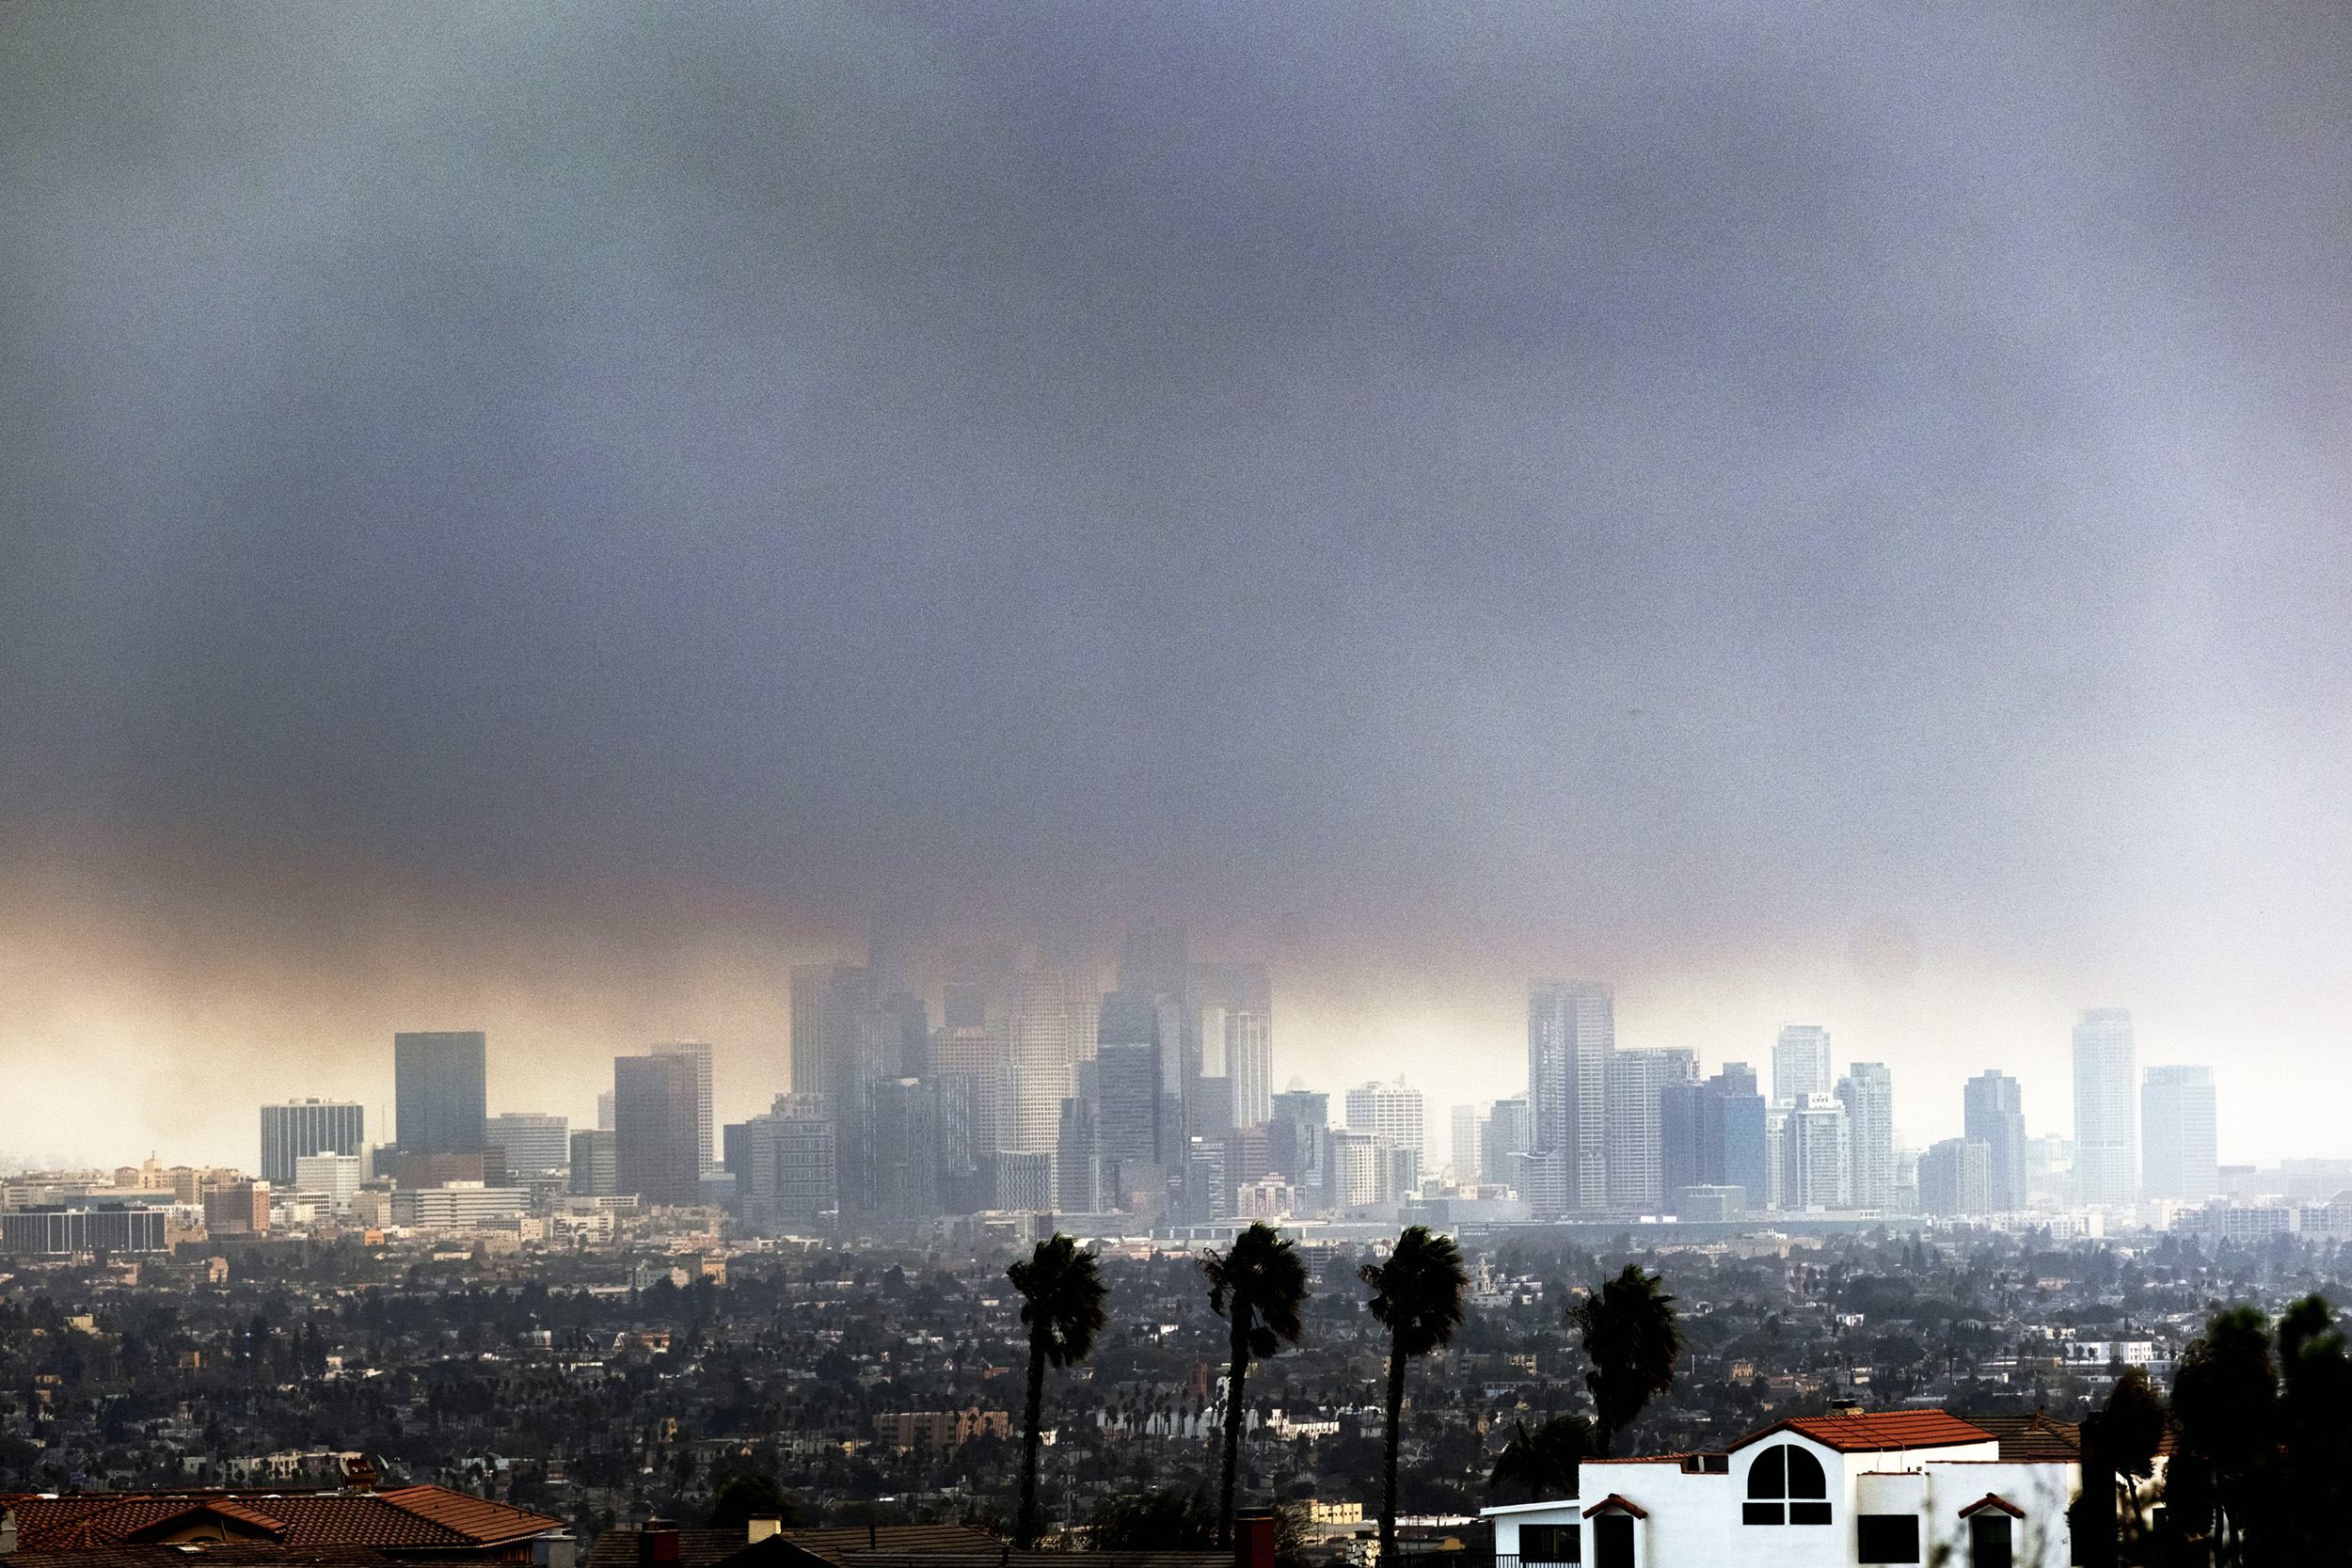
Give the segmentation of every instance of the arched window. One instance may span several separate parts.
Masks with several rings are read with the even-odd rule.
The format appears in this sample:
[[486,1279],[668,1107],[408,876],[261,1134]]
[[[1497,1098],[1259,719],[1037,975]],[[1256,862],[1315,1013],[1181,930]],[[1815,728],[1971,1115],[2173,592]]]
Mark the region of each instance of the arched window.
[[1825,1473],[1816,1455],[1793,1443],[1773,1446],[1757,1456],[1750,1469],[1742,1522],[1749,1525],[1829,1525],[1832,1521]]

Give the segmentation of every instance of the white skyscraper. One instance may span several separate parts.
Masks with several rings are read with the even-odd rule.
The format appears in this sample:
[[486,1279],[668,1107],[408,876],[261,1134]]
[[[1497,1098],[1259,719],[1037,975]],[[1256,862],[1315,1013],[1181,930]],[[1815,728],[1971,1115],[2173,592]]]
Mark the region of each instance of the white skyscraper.
[[2123,1206],[2137,1201],[2139,1170],[2137,1118],[2137,1084],[2132,1020],[2126,1008],[2087,1009],[2073,1034],[2075,1132],[2074,1178],[2076,1200],[2090,1206]]
[[1783,1164],[1781,1207],[1789,1211],[1811,1209],[1836,1211],[1853,1208],[1851,1122],[1845,1106],[1829,1094],[1809,1094],[1787,1110],[1779,1142]]
[[1406,1086],[1402,1080],[1391,1084],[1368,1083],[1346,1092],[1345,1121],[1349,1128],[1373,1133],[1390,1148],[1410,1149],[1418,1160],[1425,1158],[1423,1097],[1419,1090]]
[[1837,1086],[1836,1097],[1847,1109],[1851,1160],[1851,1205],[1858,1209],[1889,1210],[1894,1204],[1896,1154],[1892,1105],[1891,1072],[1881,1063],[1854,1062]]
[[1799,1103],[1804,1096],[1832,1092],[1831,1044],[1828,1031],[1820,1025],[1792,1024],[1782,1027],[1774,1046],[1772,1056],[1772,1099],[1776,1104],[1788,1105]]
[[1227,1009],[1224,1014],[1225,1068],[1232,1083],[1234,1125],[1245,1127],[1263,1125],[1271,1117],[1272,1074],[1270,1017],[1263,1011],[1251,1009]]
[[1472,1185],[1481,1181],[1484,1165],[1484,1136],[1491,1111],[1491,1101],[1451,1106],[1450,1161],[1454,1181],[1458,1184]]
[[2142,1187],[2145,1196],[2198,1202],[2218,1193],[2217,1097],[2209,1068],[2199,1066],[2157,1066],[2147,1069],[2141,1093]]

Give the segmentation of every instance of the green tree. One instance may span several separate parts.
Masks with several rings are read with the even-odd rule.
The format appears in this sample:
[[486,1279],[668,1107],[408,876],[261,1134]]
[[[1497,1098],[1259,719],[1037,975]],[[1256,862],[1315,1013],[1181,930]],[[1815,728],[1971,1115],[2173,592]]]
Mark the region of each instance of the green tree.
[[1672,1387],[1675,1363],[1683,1352],[1683,1339],[1671,1296],[1663,1291],[1661,1279],[1629,1261],[1615,1279],[1610,1280],[1567,1311],[1567,1322],[1579,1331],[1590,1367],[1586,1381],[1594,1401],[1599,1456],[1609,1456],[1615,1435],[1636,1419],[1652,1396]]
[[1106,1493],[1089,1513],[1087,1528],[1092,1549],[1099,1551],[1160,1552],[1170,1551],[1208,1551],[1214,1546],[1220,1526],[1205,1496],[1196,1491],[1167,1489],[1121,1494]]
[[2292,1305],[2277,1324],[2277,1343],[2282,1385],[2279,1425],[2284,1451],[2280,1481],[2280,1550],[2286,1560],[2303,1563],[2343,1563],[2352,1557],[2343,1531],[2352,1452],[2352,1358],[2346,1356],[2346,1338],[2327,1301],[2315,1293]]
[[1217,1545],[1221,1549],[1231,1544],[1240,1434],[1245,1412],[1245,1384],[1251,1358],[1271,1358],[1283,1339],[1295,1344],[1301,1337],[1300,1308],[1309,1292],[1308,1271],[1290,1242],[1260,1221],[1239,1235],[1223,1254],[1208,1250],[1198,1264],[1210,1285],[1211,1310],[1230,1320],[1229,1370],[1225,1393],[1225,1434]]
[[1448,1343],[1464,1318],[1463,1296],[1469,1281],[1454,1240],[1432,1233],[1425,1226],[1414,1225],[1403,1230],[1386,1263],[1365,1263],[1359,1275],[1374,1292],[1367,1307],[1375,1320],[1390,1329],[1391,1340],[1388,1362],[1383,1497],[1379,1526],[1381,1560],[1393,1563],[1397,1556],[1395,1527],[1400,1426],[1407,1362]]
[[1021,1498],[1016,1532],[1018,1545],[1029,1550],[1038,1535],[1037,1493],[1041,1435],[1041,1403],[1047,1365],[1059,1368],[1087,1357],[1096,1336],[1107,1321],[1104,1307],[1107,1293],[1094,1254],[1080,1252],[1073,1239],[1059,1232],[1035,1244],[1031,1257],[1010,1264],[1006,1275],[1025,1299],[1020,1321],[1028,1327],[1030,1357],[1026,1395]]
[[[2238,1307],[2217,1314],[2206,1333],[2185,1349],[2175,1381],[2172,1406],[2181,1429],[2181,1445],[2209,1481],[2216,1519],[2188,1522],[2191,1532],[2208,1534],[2217,1546],[2217,1560],[2241,1564],[2254,1558],[2266,1529],[2265,1495],[2273,1477],[2278,1448],[2278,1391],[2271,1342],[2264,1314],[2253,1307]],[[2188,1477],[2191,1495],[2204,1489]]]
[[797,1528],[803,1522],[801,1509],[771,1475],[758,1472],[731,1475],[718,1486],[707,1528],[742,1532],[754,1517],[778,1517],[784,1528]]
[[1578,1497],[1581,1461],[1598,1455],[1591,1422],[1582,1417],[1560,1416],[1551,1418],[1532,1431],[1523,1420],[1515,1422],[1515,1435],[1498,1455],[1487,1481],[1490,1488],[1527,1486],[1531,1502],[1540,1501],[1547,1487],[1565,1498]]

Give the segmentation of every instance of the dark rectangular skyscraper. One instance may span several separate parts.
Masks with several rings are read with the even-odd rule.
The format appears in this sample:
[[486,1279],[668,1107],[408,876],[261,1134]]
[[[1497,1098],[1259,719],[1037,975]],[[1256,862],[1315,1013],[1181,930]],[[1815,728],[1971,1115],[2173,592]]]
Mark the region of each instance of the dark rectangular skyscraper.
[[484,1148],[486,1110],[486,1036],[481,1031],[398,1033],[395,1037],[396,1143],[400,1152],[415,1155],[478,1152]]
[[2025,1134],[2021,1089],[2018,1081],[1997,1071],[1988,1070],[1964,1084],[1963,1139],[1983,1143],[1987,1148],[1984,1201],[1993,1212],[2011,1212],[2024,1209],[2026,1194]]
[[694,1060],[681,1055],[615,1058],[615,1171],[617,1191],[636,1194],[649,1205],[688,1206],[701,1201],[698,1141],[699,1082]]

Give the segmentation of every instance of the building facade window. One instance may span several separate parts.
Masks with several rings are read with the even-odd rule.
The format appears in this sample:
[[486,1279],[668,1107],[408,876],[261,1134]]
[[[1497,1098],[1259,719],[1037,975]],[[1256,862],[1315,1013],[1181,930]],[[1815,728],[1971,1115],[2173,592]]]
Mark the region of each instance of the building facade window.
[[1527,1525],[1519,1528],[1519,1556],[1523,1565],[1543,1564],[1578,1564],[1581,1560],[1581,1532],[1576,1525]]
[[1990,1508],[1970,1516],[1970,1568],[2012,1568],[2012,1520],[2007,1513]]
[[1790,1443],[1768,1448],[1751,1465],[1742,1522],[1747,1525],[1828,1525],[1833,1523],[1825,1473],[1818,1458],[1805,1449]]
[[1612,1512],[1599,1514],[1593,1519],[1595,1542],[1596,1568],[1635,1568],[1634,1519],[1630,1514]]
[[1857,1560],[1864,1564],[1912,1564],[1920,1562],[1919,1519],[1914,1514],[1857,1514]]

